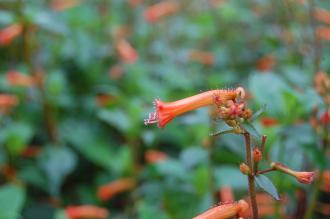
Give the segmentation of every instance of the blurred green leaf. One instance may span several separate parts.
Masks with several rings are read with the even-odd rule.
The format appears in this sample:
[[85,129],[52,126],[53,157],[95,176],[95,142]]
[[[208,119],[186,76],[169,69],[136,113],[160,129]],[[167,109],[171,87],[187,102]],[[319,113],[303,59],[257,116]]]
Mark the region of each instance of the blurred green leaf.
[[104,110],[105,109],[98,111],[98,117],[102,120],[106,122],[116,128],[123,132],[127,132],[130,128],[131,127],[129,118],[128,117],[123,111],[119,110],[112,110],[114,111]]
[[43,149],[42,153],[38,159],[39,164],[44,173],[47,177],[48,181],[49,191],[52,195],[59,195],[60,188],[66,176],[70,174],[75,168],[77,162],[77,158],[73,151],[66,147],[62,146],[48,146]]
[[253,74],[249,82],[249,89],[252,93],[256,100],[260,105],[267,104],[267,113],[274,115],[281,115],[283,108],[284,103],[282,93],[288,90],[288,86],[281,77],[272,73],[267,74]]
[[275,200],[279,201],[280,199],[276,188],[270,180],[266,176],[262,175],[257,175],[255,178],[255,180],[258,186],[264,190],[266,192],[272,196]]
[[247,179],[239,170],[239,166],[235,167],[226,165],[222,165],[221,167],[217,167],[214,172],[216,184],[219,188],[223,186],[229,186],[234,189],[247,189]]
[[241,122],[242,127],[254,138],[258,141],[261,139],[261,136],[257,130],[250,122],[246,121],[242,123]]
[[6,127],[3,131],[3,135],[5,139],[6,144],[6,148],[11,154],[16,155],[23,151],[27,146],[33,135],[33,129],[30,124],[26,123],[19,122],[15,122]]
[[16,219],[20,217],[20,214],[23,207],[23,205],[25,201],[25,191],[23,188],[16,185],[11,184],[7,184],[1,187],[0,188],[0,218],[7,219]]
[[265,104],[259,109],[257,109],[259,110],[255,112],[251,118],[251,119],[248,120],[251,122],[252,122],[259,118],[266,110],[267,106],[266,108],[266,104]]
[[64,210],[60,209],[56,211],[54,217],[54,219],[69,219],[66,214]]
[[143,219],[157,218],[162,219],[169,219],[170,217],[165,213],[161,207],[155,205],[155,203],[150,203],[142,201],[140,201],[137,206],[138,218]]

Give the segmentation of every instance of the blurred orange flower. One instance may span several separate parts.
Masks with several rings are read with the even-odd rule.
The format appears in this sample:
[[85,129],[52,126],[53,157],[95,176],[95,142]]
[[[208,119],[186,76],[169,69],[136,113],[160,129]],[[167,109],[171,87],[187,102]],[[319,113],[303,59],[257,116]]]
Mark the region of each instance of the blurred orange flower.
[[319,38],[324,40],[328,40],[329,42],[330,38],[330,27],[317,27],[316,29],[316,33]]
[[328,111],[323,112],[321,116],[320,115],[320,119],[321,123],[325,125],[330,123],[330,109],[326,110]]
[[31,158],[37,157],[40,153],[42,148],[41,146],[36,146],[32,145],[34,146],[29,146],[24,149],[21,153],[21,155],[22,157]]
[[21,34],[23,30],[23,26],[21,24],[15,23],[17,24],[13,24],[1,30],[0,31],[0,45],[8,45],[17,37]]
[[227,0],[209,0],[210,5],[214,7],[215,7],[225,4],[223,3],[227,3]]
[[145,158],[146,162],[151,164],[159,162],[167,159],[168,158],[167,154],[161,151],[155,150],[147,150],[145,153]]
[[71,8],[76,6],[80,4],[80,0],[51,0],[50,5],[51,8],[55,11],[63,11],[63,10]]
[[315,8],[313,13],[316,20],[326,23],[330,24],[330,13],[329,11],[322,8]]
[[279,123],[277,119],[269,117],[265,117],[261,118],[261,125],[265,127],[270,127],[278,125],[278,123]]
[[330,204],[322,203],[317,203],[316,211],[322,214],[322,215],[329,216],[330,216]]
[[22,73],[17,71],[8,71],[6,77],[7,75],[7,80],[9,85],[15,86],[30,87],[34,85],[35,81],[33,77]]
[[233,203],[235,199],[234,200],[234,195],[232,191],[231,187],[227,186],[223,186],[222,188],[221,186],[220,193],[220,202],[223,203]]
[[79,206],[70,206],[66,207],[65,211],[68,218],[71,219],[86,219],[90,218],[97,219],[104,219],[108,218],[109,213],[107,209],[98,207],[93,205],[81,205]]
[[124,74],[124,70],[122,66],[118,64],[119,65],[116,65],[112,66],[109,70],[109,74],[108,72],[110,79],[117,80],[121,78],[122,78],[123,74]]
[[133,7],[135,7],[141,4],[142,4],[143,0],[128,0],[129,4]]
[[191,50],[188,55],[190,59],[190,60],[198,62],[202,64],[209,65],[215,64],[213,63],[215,62],[214,55],[212,53],[208,52],[201,51],[197,50]]
[[157,3],[147,8],[144,12],[144,16],[145,20],[152,23],[157,21],[161,19],[163,17],[165,17],[175,13],[176,12],[180,9],[180,4],[174,1],[163,1],[158,3]]
[[12,107],[16,106],[19,102],[18,98],[14,95],[8,94],[0,94],[0,112],[3,113],[7,113]]
[[6,164],[2,166],[0,166],[0,172],[9,180],[15,180],[16,176],[16,174],[17,172],[15,167],[7,164]]
[[[258,208],[258,215],[261,217],[267,217],[272,216],[275,214],[276,208],[276,203],[273,198],[269,195],[265,193],[257,193],[256,196],[256,200]],[[252,208],[250,207],[249,210],[244,212],[245,213],[241,215],[243,216],[241,217],[248,218],[252,216]],[[283,205],[286,201],[285,199],[281,199],[280,204],[280,208],[283,213],[284,211]],[[249,205],[250,206],[250,199],[251,198],[247,197],[243,199],[246,200]]]
[[249,206],[247,202],[243,200],[239,200],[241,201],[226,204],[222,204],[218,206],[214,207],[195,217],[192,219],[225,219],[233,217],[237,215],[241,216],[244,212],[248,210]]
[[133,64],[138,58],[138,54],[134,48],[132,47],[128,41],[124,39],[117,40],[116,47],[118,54],[122,60],[124,62],[128,64]]
[[330,170],[326,170],[326,172],[325,170],[323,174],[322,178],[323,176],[322,185],[322,191],[329,192],[330,192]]
[[98,96],[97,94],[96,101],[97,105],[100,106],[106,106],[112,103],[113,103],[116,98],[114,95],[110,94],[99,94]]
[[133,179],[129,178],[123,178],[111,182],[107,184],[103,185],[98,188],[97,194],[100,200],[105,201],[109,200],[110,199],[117,194],[131,189],[135,187],[136,183],[137,182]]
[[276,60],[274,56],[270,54],[268,55],[266,55],[259,59],[256,64],[256,69],[261,72],[266,72],[271,71],[274,67],[275,63],[276,65]]

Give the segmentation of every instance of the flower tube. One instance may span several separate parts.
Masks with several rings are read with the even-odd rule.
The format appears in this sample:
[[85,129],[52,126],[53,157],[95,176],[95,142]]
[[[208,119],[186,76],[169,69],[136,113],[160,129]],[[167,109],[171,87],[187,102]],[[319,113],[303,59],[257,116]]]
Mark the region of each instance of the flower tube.
[[239,87],[234,90],[213,90],[205,92],[189,97],[173,102],[163,102],[157,99],[154,102],[155,112],[149,114],[149,118],[144,120],[145,124],[146,125],[150,124],[157,123],[160,128],[165,127],[167,123],[168,123],[177,116],[196,109],[206,106],[214,104],[220,106],[224,104],[229,100],[236,101],[237,98],[244,98],[245,94],[243,87]]

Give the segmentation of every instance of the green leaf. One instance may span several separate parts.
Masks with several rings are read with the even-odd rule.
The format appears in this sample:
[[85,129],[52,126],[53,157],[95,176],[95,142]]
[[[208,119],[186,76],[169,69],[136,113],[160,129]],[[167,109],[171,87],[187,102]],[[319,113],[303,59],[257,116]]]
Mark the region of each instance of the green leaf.
[[25,199],[25,192],[23,188],[12,184],[8,184],[6,185],[1,187],[0,190],[0,218],[12,219],[16,219],[19,218],[20,213],[23,207],[23,206]]
[[245,130],[246,131],[253,137],[257,140],[260,140],[261,138],[261,136],[254,126],[250,123],[251,122],[246,121],[240,125],[242,125],[242,126]]
[[238,190],[247,189],[247,181],[245,176],[241,173],[237,167],[228,165],[222,165],[221,167],[217,168],[215,168],[214,174],[215,182],[216,187],[229,186],[232,188]]
[[273,183],[266,176],[262,175],[259,175],[255,177],[255,178],[257,185],[261,188],[266,192],[270,194],[275,200],[280,200],[277,190]]
[[68,218],[64,210],[62,209],[60,209],[56,211],[54,217],[54,219],[68,219]]
[[26,123],[22,123],[16,122],[18,123],[14,123],[7,127],[4,131],[4,135],[6,143],[6,147],[10,154],[16,155],[23,151],[32,137],[33,135],[32,127],[28,124]]
[[113,110],[111,111],[102,109],[102,110],[99,111],[97,115],[99,118],[101,120],[118,129],[123,132],[127,132],[131,127],[130,120],[126,113],[121,110]]
[[45,148],[39,158],[39,164],[44,173],[48,177],[48,182],[49,190],[52,195],[59,195],[60,187],[66,176],[71,173],[74,169],[76,165],[77,161],[77,157],[70,149],[66,147],[54,146],[49,146]]

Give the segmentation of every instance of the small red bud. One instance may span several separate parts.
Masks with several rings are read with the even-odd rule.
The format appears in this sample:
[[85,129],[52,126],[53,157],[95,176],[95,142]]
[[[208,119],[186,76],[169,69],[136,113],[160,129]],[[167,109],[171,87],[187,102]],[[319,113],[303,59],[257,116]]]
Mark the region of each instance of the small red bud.
[[256,147],[253,151],[253,161],[256,163],[260,162],[262,159],[262,155],[261,151],[257,148]]

